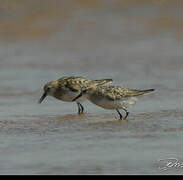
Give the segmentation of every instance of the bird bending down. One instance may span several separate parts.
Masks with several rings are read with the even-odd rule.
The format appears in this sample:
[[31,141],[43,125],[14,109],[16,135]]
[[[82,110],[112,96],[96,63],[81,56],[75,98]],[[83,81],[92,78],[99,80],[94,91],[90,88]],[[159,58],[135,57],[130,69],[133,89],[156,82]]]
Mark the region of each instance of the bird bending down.
[[[122,119],[126,120],[129,114],[129,113],[126,108],[127,108],[131,105],[135,104],[138,99],[136,98],[139,96],[141,96],[145,94],[151,93],[155,89],[141,90],[131,89],[125,88],[118,86],[107,86],[93,85],[88,88],[81,88],[80,94],[73,99],[73,101],[77,101],[78,98],[85,97],[93,103],[105,109],[115,109],[119,115],[119,120],[123,120]],[[124,110],[126,114],[124,118],[123,117],[119,110],[120,109]]]
[[[56,99],[68,102],[72,102],[72,101],[75,97],[79,95],[81,87],[82,88],[88,88],[92,85],[101,85],[109,83],[113,82],[112,81],[112,79],[107,79],[95,80],[87,79],[89,78],[70,76],[72,77],[63,77],[57,80],[52,81],[45,84],[44,88],[44,92],[38,102],[41,103],[45,98],[48,95],[56,98]],[[82,114],[84,111],[84,106],[80,103],[84,101],[87,99],[83,96],[79,98],[76,101],[78,109],[78,114]]]

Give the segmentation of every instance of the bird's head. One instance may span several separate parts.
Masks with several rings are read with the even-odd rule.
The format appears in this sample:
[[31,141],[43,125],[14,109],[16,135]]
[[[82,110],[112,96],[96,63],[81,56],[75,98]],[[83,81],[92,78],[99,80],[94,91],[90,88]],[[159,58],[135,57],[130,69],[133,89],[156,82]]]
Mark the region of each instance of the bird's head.
[[47,82],[49,83],[45,84],[44,88],[44,92],[40,99],[39,98],[39,103],[40,103],[47,97],[45,96],[51,95],[49,96],[53,96],[58,86],[58,85],[57,81],[50,81],[52,82]]

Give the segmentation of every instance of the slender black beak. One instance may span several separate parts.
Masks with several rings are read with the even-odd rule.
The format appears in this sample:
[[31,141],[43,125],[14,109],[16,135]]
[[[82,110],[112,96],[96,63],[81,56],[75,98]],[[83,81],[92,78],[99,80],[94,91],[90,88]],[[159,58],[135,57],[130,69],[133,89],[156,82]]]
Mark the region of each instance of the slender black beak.
[[45,91],[39,100],[38,103],[40,103],[44,100],[47,95],[47,93]]

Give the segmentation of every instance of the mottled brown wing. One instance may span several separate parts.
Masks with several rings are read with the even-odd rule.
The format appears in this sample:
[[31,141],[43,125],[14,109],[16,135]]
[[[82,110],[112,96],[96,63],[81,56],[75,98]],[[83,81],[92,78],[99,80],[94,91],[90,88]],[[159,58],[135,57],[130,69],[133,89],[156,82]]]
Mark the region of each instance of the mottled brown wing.
[[79,82],[73,79],[72,81],[67,81],[67,84],[66,82],[65,87],[69,89],[70,91],[77,92],[81,90],[81,86]]
[[128,98],[138,96],[149,93],[153,91],[154,91],[154,89],[142,90],[136,90],[125,88],[120,87],[116,86],[112,86],[105,88],[105,91],[106,97],[112,100],[118,100],[124,98]]
[[144,90],[140,90],[128,89],[127,88],[123,90],[125,91],[122,93],[122,97],[126,98],[131,97],[139,96],[150,93],[151,92],[155,90],[153,89]]
[[69,89],[70,91],[77,92],[81,90],[82,84],[82,83],[85,79],[86,78],[78,77],[71,76],[69,77],[63,77],[58,80],[59,84],[59,88],[62,89],[68,90]]
[[112,83],[113,80],[111,79],[101,79],[99,80],[93,80],[95,84],[96,83],[98,85],[102,85]]
[[81,91],[82,88],[86,88],[90,86],[92,84],[92,80],[86,79],[87,78],[77,77],[73,77],[69,79],[68,78],[66,85],[65,83],[65,87],[69,88],[70,90],[74,92]]
[[124,90],[125,92],[124,88],[123,88],[116,86],[106,86],[104,87],[100,87],[100,92],[102,92],[106,97],[107,98],[111,100],[117,100],[122,98],[124,94]]

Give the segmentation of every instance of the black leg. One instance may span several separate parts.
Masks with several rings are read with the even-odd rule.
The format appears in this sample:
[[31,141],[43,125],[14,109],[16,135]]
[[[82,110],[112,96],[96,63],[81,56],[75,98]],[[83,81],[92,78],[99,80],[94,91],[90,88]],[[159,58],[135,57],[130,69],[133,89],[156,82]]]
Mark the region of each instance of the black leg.
[[120,120],[124,119],[123,118],[122,114],[120,113],[118,109],[115,110],[118,112],[118,113],[120,117],[119,121]]
[[83,114],[84,110],[84,107],[78,102],[77,101],[78,110],[78,114]]
[[129,113],[125,108],[121,108],[126,112],[126,117],[125,115],[124,120],[127,120],[127,118],[129,114]]
[[80,104],[81,112],[82,114],[84,111],[84,106],[83,108],[82,104]]
[[78,110],[78,114],[81,114],[80,102],[79,104],[77,101]]

